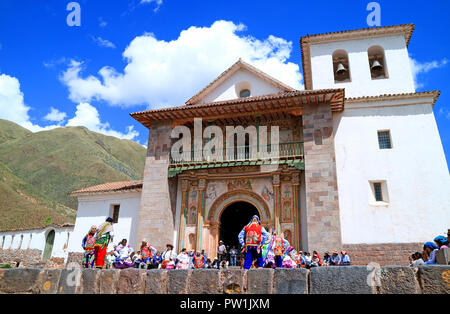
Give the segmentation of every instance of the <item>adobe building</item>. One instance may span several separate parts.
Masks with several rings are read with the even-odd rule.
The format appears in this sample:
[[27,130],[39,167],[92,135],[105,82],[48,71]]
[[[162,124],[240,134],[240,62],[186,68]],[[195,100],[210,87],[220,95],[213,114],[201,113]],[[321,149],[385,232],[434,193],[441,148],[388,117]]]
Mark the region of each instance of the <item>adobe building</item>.
[[[132,113],[131,116],[149,129],[148,149],[143,181],[110,183],[73,192],[79,201],[77,219],[69,244],[69,252],[82,252],[81,240],[92,224],[101,224],[108,215],[116,219],[114,244],[124,238],[137,247],[143,237],[161,251],[168,242],[174,244],[176,249],[205,249],[209,257],[215,257],[219,239],[230,245],[237,245],[237,234],[255,213],[266,228],[281,231],[295,249],[320,252],[344,249],[348,251],[354,264],[366,264],[371,261],[383,264],[407,264],[407,256],[421,250],[422,244],[447,231],[450,218],[450,176],[432,108],[439,95],[438,91],[416,92],[408,54],[408,45],[415,25],[408,24],[305,36],[300,39],[305,90],[295,90],[243,61],[238,61],[181,106]],[[279,127],[278,159],[275,163],[259,150],[266,145],[260,135],[240,146],[233,137],[215,157],[197,155],[214,136],[204,130],[222,130],[225,135],[227,126],[255,127],[257,131],[266,126],[270,139],[274,125]],[[201,143],[190,142],[192,151],[183,154],[189,158],[175,158],[171,152],[179,137],[171,138],[172,129],[186,126],[192,135],[204,136]],[[195,128],[196,118],[202,118],[202,129]],[[257,154],[250,153],[255,145]]]

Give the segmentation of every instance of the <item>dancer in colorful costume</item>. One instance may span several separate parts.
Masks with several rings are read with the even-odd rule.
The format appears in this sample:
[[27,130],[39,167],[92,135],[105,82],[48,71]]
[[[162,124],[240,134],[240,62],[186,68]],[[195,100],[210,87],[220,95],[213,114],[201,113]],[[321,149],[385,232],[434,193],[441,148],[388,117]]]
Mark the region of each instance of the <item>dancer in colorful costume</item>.
[[113,227],[113,219],[109,216],[104,223],[100,225],[97,229],[97,233],[95,237],[94,251],[95,257],[95,268],[103,268],[105,264],[105,258],[107,251],[108,246],[113,237],[114,228]]
[[205,268],[206,262],[207,262],[207,258],[203,255],[199,252],[201,251],[196,251],[196,252],[192,260],[194,267],[194,269],[198,269]]
[[251,220],[249,224],[244,227],[238,236],[239,242],[243,248],[242,252],[246,251],[245,252],[245,256],[244,269],[250,269],[254,260],[256,260],[255,264],[255,268],[263,267],[263,262],[261,247],[267,240],[270,234],[260,224],[259,217],[255,215]]
[[85,252],[83,257],[82,266],[85,268],[93,268],[95,260],[94,248],[95,242],[95,235],[97,231],[97,226],[93,225],[82,241],[82,246]]
[[130,268],[128,267],[133,267],[134,264],[132,260],[133,252],[133,250],[130,245],[127,245],[127,240],[123,239],[117,247],[116,247],[114,251],[114,255],[116,256],[116,260],[113,264],[114,268],[121,269]]
[[153,262],[153,258],[156,254],[157,250],[152,246],[150,245],[146,239],[143,239],[141,244],[140,251],[141,259],[139,264],[139,268],[142,269],[147,269],[152,262]]
[[270,251],[273,252],[274,258],[275,263],[276,267],[282,267],[283,259],[285,254],[284,254],[288,247],[290,246],[288,241],[285,239],[275,231],[272,232],[272,237],[269,248]]
[[296,257],[297,253],[295,249],[291,246],[287,248],[283,256],[282,265],[283,268],[296,268]]

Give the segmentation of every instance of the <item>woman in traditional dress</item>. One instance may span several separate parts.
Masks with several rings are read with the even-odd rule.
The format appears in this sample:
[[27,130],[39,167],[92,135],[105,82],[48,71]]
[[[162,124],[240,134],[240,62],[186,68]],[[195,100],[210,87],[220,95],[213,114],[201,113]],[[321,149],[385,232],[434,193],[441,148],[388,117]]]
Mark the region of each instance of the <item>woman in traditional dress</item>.
[[169,244],[166,245],[167,249],[162,253],[161,258],[162,258],[161,269],[166,269],[169,264],[170,263],[175,261],[177,257],[177,255],[175,251],[172,249],[174,249],[173,245]]
[[181,252],[177,257],[178,262],[176,266],[176,269],[189,269],[190,261],[189,255],[188,254],[185,248],[183,248]]
[[85,268],[93,268],[95,260],[94,248],[95,242],[95,236],[97,229],[98,228],[94,225],[93,225],[82,241],[82,246],[85,252],[83,257],[82,266]]
[[115,257],[116,255],[116,260],[113,264],[114,268],[121,269],[123,269],[133,267],[134,264],[132,260],[133,254],[133,250],[130,245],[127,245],[127,240],[123,239],[120,243],[115,249],[114,252]]
[[105,258],[107,251],[108,246],[113,237],[113,231],[114,233],[113,224],[113,218],[108,217],[104,223],[100,225],[97,229],[97,233],[95,237],[94,251],[95,257],[95,268],[103,268],[105,264]]

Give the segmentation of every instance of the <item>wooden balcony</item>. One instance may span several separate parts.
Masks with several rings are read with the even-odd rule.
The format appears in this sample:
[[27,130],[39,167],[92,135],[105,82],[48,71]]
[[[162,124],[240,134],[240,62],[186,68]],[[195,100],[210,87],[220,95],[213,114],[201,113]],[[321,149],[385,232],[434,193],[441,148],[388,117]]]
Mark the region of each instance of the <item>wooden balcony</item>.
[[275,160],[285,161],[288,160],[303,160],[303,142],[287,142],[274,145],[267,145],[265,150],[257,147],[258,146],[237,146],[232,150],[228,150],[224,147],[220,152],[213,151],[213,156],[204,156],[202,152],[190,151],[184,152],[177,158],[171,156],[170,163],[170,168],[198,166],[200,168],[207,168],[223,166],[232,166],[244,163],[251,165],[262,164],[259,162],[269,162]]

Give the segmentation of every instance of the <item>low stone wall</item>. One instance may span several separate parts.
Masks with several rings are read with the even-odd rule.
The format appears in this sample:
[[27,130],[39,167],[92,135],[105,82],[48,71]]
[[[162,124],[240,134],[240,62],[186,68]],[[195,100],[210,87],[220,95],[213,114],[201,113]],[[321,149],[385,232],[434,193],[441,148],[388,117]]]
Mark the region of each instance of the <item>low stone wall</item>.
[[356,294],[423,294],[450,293],[450,266],[427,266],[416,268],[394,266],[382,267],[375,271],[362,266],[350,266],[348,267],[320,267],[309,270],[303,269],[269,269],[247,270],[144,270],[130,269],[126,270],[64,269],[0,269],[0,293],[68,294],[91,294],[95,293],[104,294],[137,294],[329,294],[333,293]]
[[0,264],[8,264],[14,267],[27,267],[50,268],[63,268],[65,264],[64,263],[64,258],[52,258],[48,260],[42,260],[42,251],[37,249],[29,249],[25,250],[15,249],[16,250],[10,249],[4,250],[0,249]]
[[348,253],[351,259],[352,265],[367,265],[374,262],[382,266],[392,265],[405,266],[409,265],[408,257],[417,252],[422,252],[423,248],[423,243],[381,243],[379,244],[344,244],[343,247]]

